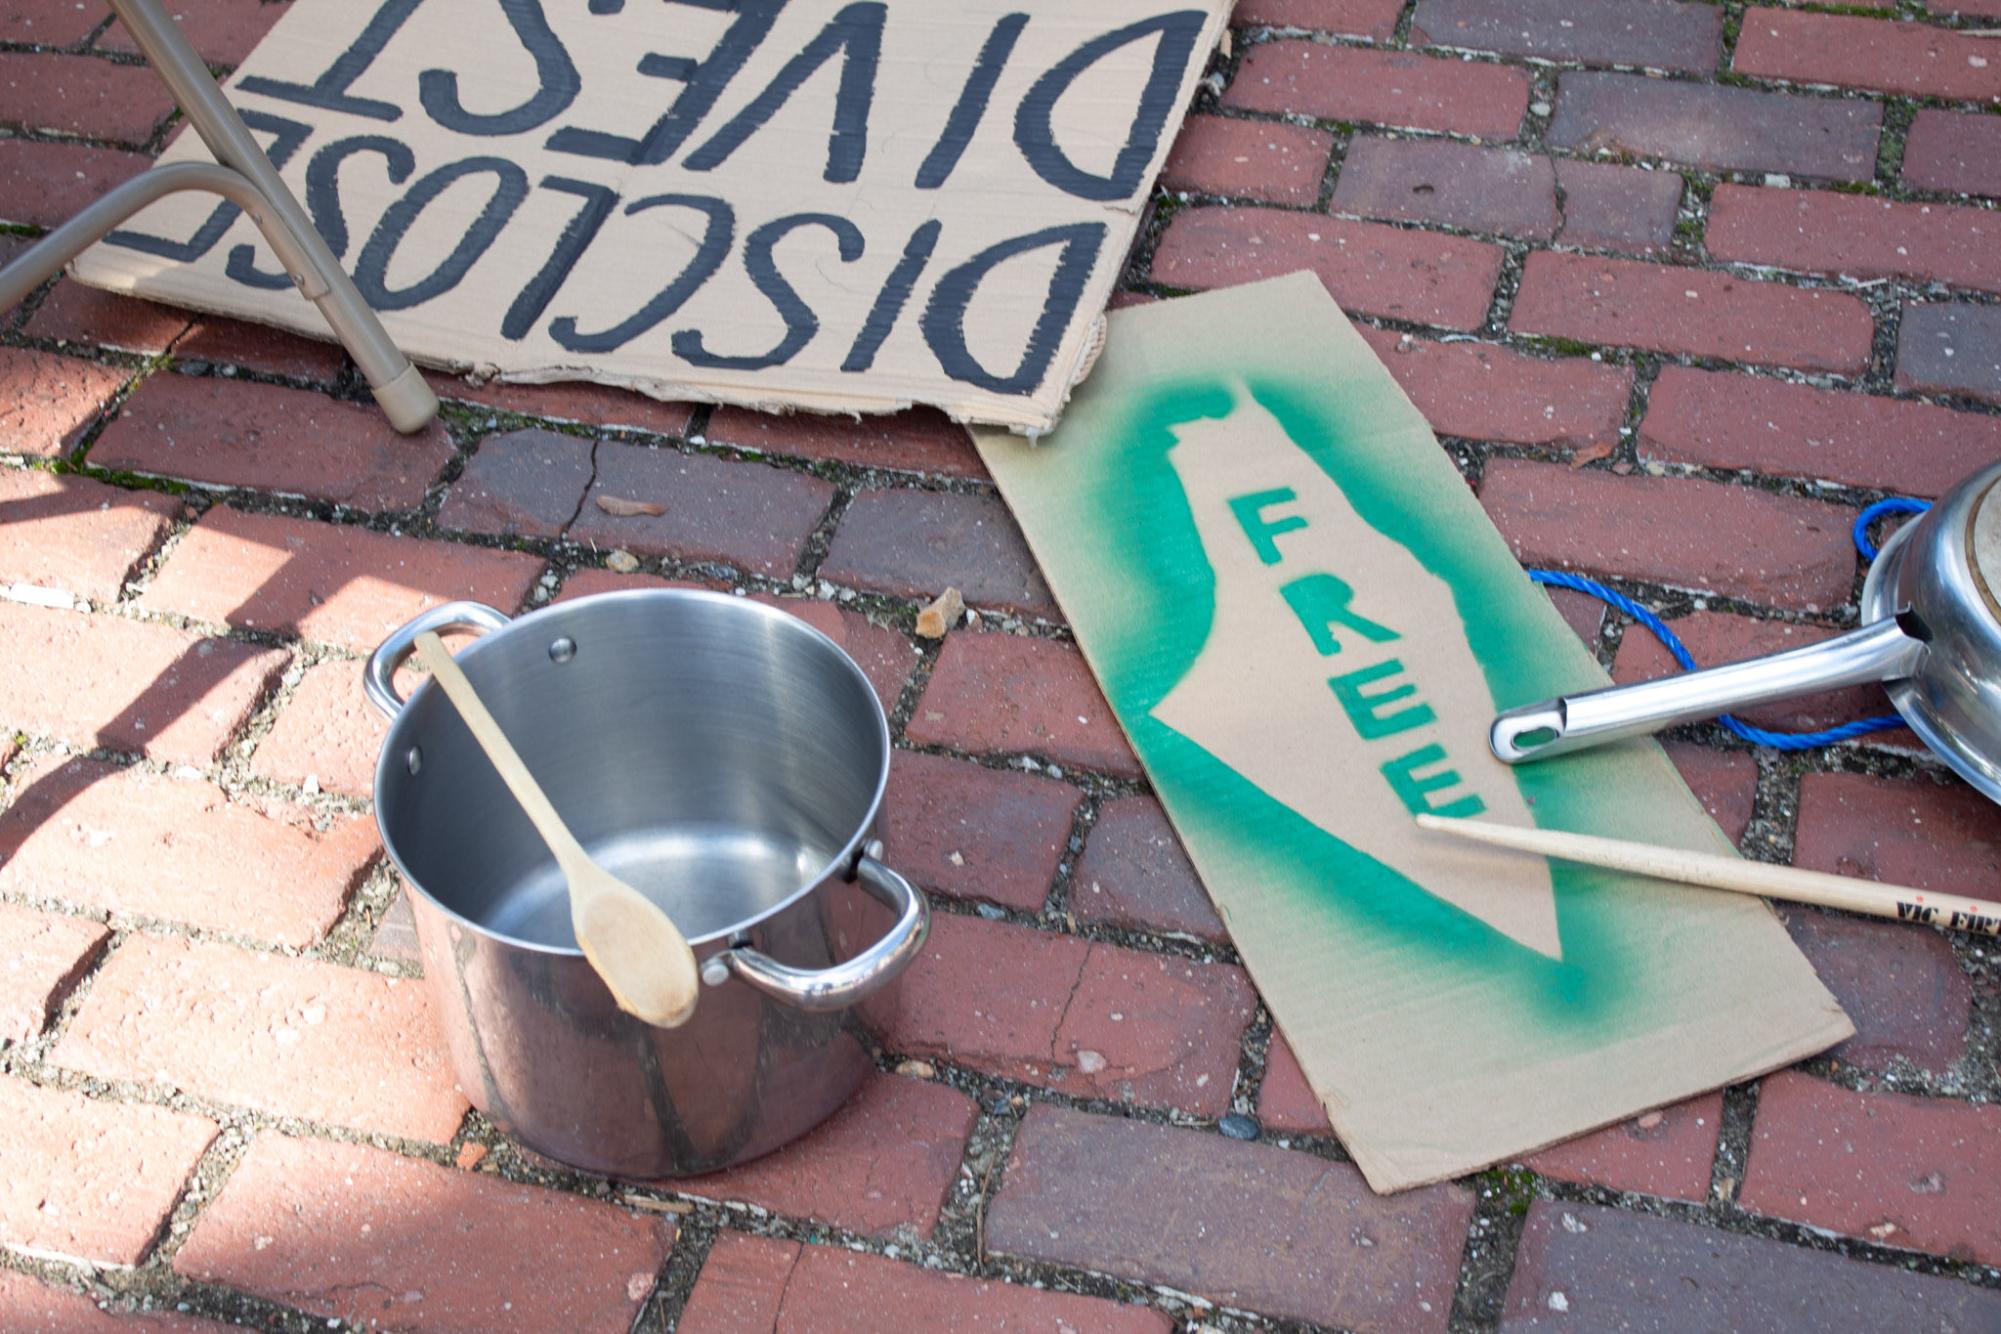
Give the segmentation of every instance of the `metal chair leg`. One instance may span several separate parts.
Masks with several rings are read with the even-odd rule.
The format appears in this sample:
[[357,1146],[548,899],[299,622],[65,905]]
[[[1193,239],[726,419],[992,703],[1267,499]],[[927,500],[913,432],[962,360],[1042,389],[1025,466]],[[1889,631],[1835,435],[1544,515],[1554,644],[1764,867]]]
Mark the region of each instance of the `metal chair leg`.
[[166,194],[188,188],[210,190],[239,205],[257,225],[306,298],[313,301],[358,366],[392,425],[403,433],[420,430],[436,416],[437,400],[429,385],[390,338],[189,43],[155,0],[108,0],[112,8],[220,165],[180,164],[156,169],[111,191],[0,271],[0,310],[15,303],[79,252],[138,210]]

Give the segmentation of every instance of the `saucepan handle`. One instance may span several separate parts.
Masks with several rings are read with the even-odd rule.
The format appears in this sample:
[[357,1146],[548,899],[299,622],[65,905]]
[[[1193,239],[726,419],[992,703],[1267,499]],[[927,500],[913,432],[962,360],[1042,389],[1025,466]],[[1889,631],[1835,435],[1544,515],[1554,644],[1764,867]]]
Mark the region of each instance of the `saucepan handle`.
[[930,914],[925,896],[903,876],[876,860],[873,851],[859,860],[857,872],[861,886],[899,914],[883,938],[851,960],[823,970],[802,969],[779,963],[759,951],[745,947],[722,950],[703,962],[701,974],[704,983],[718,986],[734,976],[759,991],[808,1012],[828,1012],[848,1008],[889,984],[906,970],[919,953],[929,932]]
[[1497,758],[1511,764],[1535,760],[1759,704],[1862,683],[1894,680],[1913,674],[1924,657],[1926,644],[1905,634],[1895,618],[1887,618],[1829,640],[1771,656],[1641,683],[1561,697],[1500,713],[1490,731],[1490,747]]
[[425,611],[391,633],[370,656],[364,671],[364,687],[367,698],[384,716],[393,719],[406,703],[394,688],[394,676],[399,667],[413,654],[417,637],[428,632],[442,633],[449,629],[474,629],[486,634],[505,628],[512,618],[492,607],[475,601],[453,601]]

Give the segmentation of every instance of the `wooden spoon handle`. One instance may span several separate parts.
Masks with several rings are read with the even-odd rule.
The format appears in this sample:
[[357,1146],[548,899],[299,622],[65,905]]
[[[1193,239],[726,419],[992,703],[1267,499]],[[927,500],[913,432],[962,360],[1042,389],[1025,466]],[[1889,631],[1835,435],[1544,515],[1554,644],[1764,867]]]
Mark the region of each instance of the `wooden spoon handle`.
[[415,655],[444,691],[494,767],[566,873],[589,863],[589,858],[436,633],[426,632],[415,639]]

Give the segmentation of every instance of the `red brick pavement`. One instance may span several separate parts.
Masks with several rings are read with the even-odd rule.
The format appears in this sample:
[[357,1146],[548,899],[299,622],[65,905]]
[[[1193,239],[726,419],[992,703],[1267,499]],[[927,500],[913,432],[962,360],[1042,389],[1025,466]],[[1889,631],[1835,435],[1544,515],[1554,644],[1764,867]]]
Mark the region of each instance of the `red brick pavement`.
[[[963,431],[932,411],[866,421],[699,409],[596,386],[435,383],[466,411],[414,442],[389,434],[331,345],[56,281],[0,334],[0,1328],[165,1331],[350,1322],[434,1329],[1210,1328],[1219,1302],[1238,1328],[1501,1328],[1986,1327],[2001,1319],[1996,953],[1922,929],[1790,908],[1786,924],[1859,1025],[1856,1038],[1800,1069],[1636,1117],[1464,1182],[1379,1201],[1360,1184],[1246,974]],[[1823,639],[1853,620],[1855,512],[1884,492],[1934,496],[2001,450],[2001,53],[1995,0],[1866,13],[1651,0],[1239,0],[1233,48],[1166,161],[1158,227],[1123,280],[1121,305],[1303,268],[1317,272],[1469,471],[1520,556],[1609,576],[1669,611],[1704,661]],[[466,595],[515,611],[555,597],[692,580],[773,602],[841,640],[893,715],[896,756],[882,831],[892,859],[936,896],[938,929],[897,1005],[879,1013],[886,1069],[825,1127],[780,1154],[701,1180],[634,1187],[548,1165],[475,1116],[443,1060],[409,932],[377,853],[368,803],[382,727],[359,694],[360,655],[415,610]],[[1747,853],[1849,875],[2001,897],[2001,817],[1896,733],[1784,760],[1695,727],[1668,746],[1692,789]],[[103,10],[69,0],[8,0],[0,20],[0,221],[41,229],[146,165],[166,105]],[[239,61],[284,6],[225,0],[177,13],[208,60]],[[1643,631],[1572,596],[1560,606],[1621,679],[1669,670]],[[938,646],[911,634],[916,608],[948,582],[988,615]],[[1752,713],[1770,726],[1821,726],[1882,708],[1858,690]],[[595,496],[661,503],[662,516],[611,516]]]

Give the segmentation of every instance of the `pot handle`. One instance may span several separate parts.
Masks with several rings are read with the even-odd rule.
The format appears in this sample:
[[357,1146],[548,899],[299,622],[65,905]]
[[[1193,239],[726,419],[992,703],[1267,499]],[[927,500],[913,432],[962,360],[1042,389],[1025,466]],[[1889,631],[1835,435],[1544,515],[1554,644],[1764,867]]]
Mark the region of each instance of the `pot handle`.
[[733,975],[757,990],[807,1012],[829,1012],[848,1008],[889,984],[909,967],[923,946],[930,926],[930,912],[924,895],[904,877],[876,859],[881,845],[873,843],[858,863],[857,874],[862,888],[899,913],[896,921],[883,938],[851,960],[824,970],[791,968],[750,947],[725,949],[702,962],[701,977],[707,985],[721,985]]
[[1566,696],[1502,712],[1491,725],[1490,746],[1496,757],[1509,764],[1535,760],[1710,717],[1739,708],[1856,684],[1893,680],[1912,675],[1923,660],[1927,645],[1905,632],[1893,616],[1817,644],[1769,656],[1641,683]]
[[421,634],[463,628],[476,629],[483,633],[498,631],[510,624],[511,617],[486,604],[463,600],[446,603],[423,612],[390,634],[371,655],[364,670],[364,687],[367,698],[385,717],[393,719],[406,703],[395,691],[394,676],[399,667],[413,654],[416,640]]

